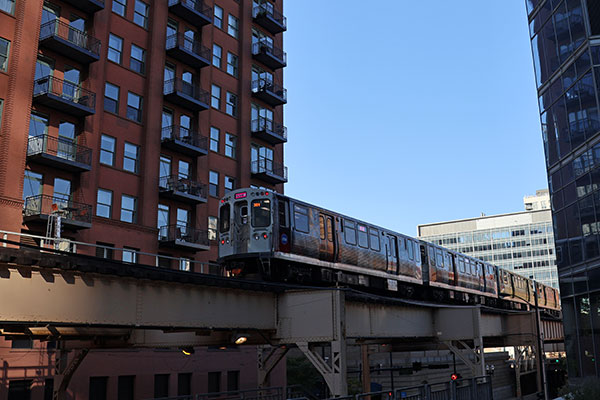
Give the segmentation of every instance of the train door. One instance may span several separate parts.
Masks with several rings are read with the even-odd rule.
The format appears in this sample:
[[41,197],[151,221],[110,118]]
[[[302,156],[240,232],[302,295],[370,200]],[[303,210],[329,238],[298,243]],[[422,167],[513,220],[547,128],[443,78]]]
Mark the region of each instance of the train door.
[[234,204],[234,211],[232,228],[232,242],[234,246],[234,254],[244,253],[248,252],[248,242],[250,238],[249,224],[248,209],[248,205],[246,201],[239,201]]
[[327,214],[319,213],[320,241],[319,253],[319,257],[321,260],[333,262],[335,259],[336,244],[335,237],[335,233],[333,221],[333,217]]
[[275,248],[282,252],[287,252],[288,254],[291,250],[290,218],[289,213],[289,204],[287,200],[283,198],[278,198],[278,233],[279,241],[278,245],[275,245]]
[[386,256],[387,272],[394,275],[398,275],[398,259],[397,242],[397,238],[392,235],[386,235],[384,242],[386,250]]

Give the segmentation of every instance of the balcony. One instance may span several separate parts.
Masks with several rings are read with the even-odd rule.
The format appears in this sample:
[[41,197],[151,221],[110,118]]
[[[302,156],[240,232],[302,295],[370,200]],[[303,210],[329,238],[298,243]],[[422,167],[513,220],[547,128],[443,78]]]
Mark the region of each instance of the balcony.
[[251,173],[253,177],[260,179],[265,182],[273,184],[287,183],[288,179],[288,172],[287,168],[281,164],[276,163],[271,160],[263,159],[252,161],[251,166]]
[[251,132],[253,136],[257,138],[267,142],[271,144],[279,144],[287,142],[287,128],[281,124],[272,121],[264,117],[260,117],[251,122]]
[[252,95],[257,98],[272,106],[282,105],[287,103],[287,90],[269,80],[261,78],[252,82]]
[[208,142],[207,138],[184,127],[174,125],[172,126],[162,128],[161,135],[161,142],[163,146],[177,152],[191,156],[203,156],[208,154]]
[[50,76],[46,76],[34,82],[33,97],[33,101],[35,102],[78,117],[83,117],[95,114],[95,93],[84,89],[79,85]]
[[39,36],[40,45],[61,54],[82,64],[89,64],[99,60],[101,43],[98,39],[88,35],[87,33],[74,28],[65,23],[58,20],[53,20],[40,26],[40,38]]
[[210,249],[210,245],[208,237],[208,231],[202,230],[198,230],[182,225],[167,225],[169,226],[164,226],[159,229],[159,244],[163,246],[195,251],[205,251]]
[[270,32],[271,34],[275,34],[283,32],[287,30],[287,21],[281,12],[275,10],[273,6],[267,3],[263,3],[263,4],[253,8],[253,18],[254,22]]
[[37,195],[37,196],[26,197],[23,212],[24,218],[24,222],[38,222],[47,223],[49,216],[53,213],[61,216],[61,222],[62,226],[73,229],[79,229],[90,228],[92,223],[92,206],[87,204],[79,203],[69,200],[65,200],[64,197],[58,197],[47,195]]
[[202,68],[211,64],[211,60],[212,54],[211,50],[201,44],[201,42],[187,37],[182,33],[176,33],[176,34],[169,36],[166,41],[166,47],[167,55],[175,59],[195,68]]
[[201,0],[169,0],[168,4],[170,12],[180,17],[188,22],[200,27],[212,23],[213,13],[212,8],[208,6]]
[[287,63],[287,54],[282,50],[266,43],[259,42],[253,44],[252,51],[253,58],[273,70],[286,67]]
[[198,86],[188,82],[186,82],[178,78],[176,78],[164,82],[164,91],[163,91],[165,99],[170,102],[194,111],[202,111],[209,108],[209,101],[210,97],[209,93],[202,89]]
[[53,137],[46,134],[29,138],[27,152],[27,160],[73,172],[83,172],[91,170],[92,149],[78,145],[69,140]]
[[65,2],[73,6],[82,11],[89,13],[94,13],[103,10],[105,6],[104,0],[62,0]]
[[207,196],[206,185],[186,178],[181,178],[177,175],[172,175],[170,176],[160,177],[159,182],[159,194],[164,197],[192,204],[207,203]]

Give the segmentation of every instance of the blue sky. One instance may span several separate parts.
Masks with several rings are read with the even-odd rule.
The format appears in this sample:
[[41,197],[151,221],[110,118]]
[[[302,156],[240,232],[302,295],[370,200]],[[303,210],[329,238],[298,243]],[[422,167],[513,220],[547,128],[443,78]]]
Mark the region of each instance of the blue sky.
[[363,220],[415,236],[417,224],[523,210],[522,197],[547,186],[534,77],[524,1],[419,1],[379,0],[374,2],[330,0],[314,3],[297,0],[288,0],[283,4],[289,28],[284,35],[284,47],[288,54],[288,66],[283,73],[288,95],[285,117],[289,140],[285,147],[285,162],[289,169],[289,182],[285,188],[286,194]]

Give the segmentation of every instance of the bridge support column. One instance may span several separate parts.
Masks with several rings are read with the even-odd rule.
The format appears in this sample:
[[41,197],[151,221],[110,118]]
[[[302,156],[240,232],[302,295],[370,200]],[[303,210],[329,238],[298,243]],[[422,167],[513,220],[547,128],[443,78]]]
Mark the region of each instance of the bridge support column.
[[89,349],[82,349],[76,351],[71,361],[68,363],[68,351],[61,349],[57,353],[56,370],[56,374],[54,377],[53,400],[67,400],[66,392],[67,388],[74,373],[89,352]]
[[335,291],[332,298],[333,340],[330,341],[331,351],[331,360],[326,360],[319,354],[312,349],[311,342],[296,342],[296,344],[324,378],[330,390],[333,397],[347,396],[347,367],[345,313],[345,294],[341,291]]
[[285,356],[289,349],[287,346],[276,347],[268,346],[258,346],[258,387],[264,387],[268,380],[270,373]]
[[[471,370],[473,376],[482,376],[486,375],[484,350],[483,339],[481,329],[481,306],[476,306],[471,309],[471,316],[462,314],[463,320],[456,320],[458,321],[466,326],[472,326],[473,348],[471,348],[464,340],[445,340],[444,343],[449,349],[454,354],[462,360]],[[465,354],[465,350],[475,355],[475,362],[472,362],[470,358]]]

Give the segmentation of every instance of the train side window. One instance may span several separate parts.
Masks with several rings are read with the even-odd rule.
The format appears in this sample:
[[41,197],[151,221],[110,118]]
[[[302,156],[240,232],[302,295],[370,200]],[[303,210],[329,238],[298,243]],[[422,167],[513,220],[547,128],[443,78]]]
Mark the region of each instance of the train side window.
[[408,240],[407,241],[408,257],[410,260],[414,260],[414,244],[412,241]]
[[377,229],[373,228],[369,228],[370,240],[370,248],[376,251],[380,251],[380,247],[379,232]]
[[220,211],[219,220],[220,232],[223,233],[228,232],[230,228],[230,204],[225,204],[221,207]]
[[325,221],[323,216],[319,216],[320,237],[321,240],[325,240],[326,235],[325,234]]
[[444,252],[444,262],[445,266],[449,271],[451,268],[451,257],[450,253],[446,252]]
[[309,233],[309,227],[308,208],[297,205],[294,205],[294,222],[295,230],[306,233]]
[[358,245],[363,248],[369,248],[368,241],[367,227],[359,224],[358,227]]
[[288,204],[284,201],[280,200],[278,204],[278,208],[279,222],[280,227],[286,228],[289,227],[288,214]]
[[432,266],[436,266],[435,251],[435,249],[431,246],[429,246],[429,257],[430,263]]
[[332,217],[327,217],[326,222],[327,234],[327,238],[329,242],[333,242],[333,221]]
[[354,221],[349,221],[351,220],[344,219],[344,234],[345,242],[352,245],[356,245],[356,230]]
[[465,267],[464,260],[461,256],[459,259],[458,257],[459,272],[464,273],[465,271]]
[[444,268],[443,257],[441,249],[437,249],[436,254],[436,258],[438,267],[443,268]]

